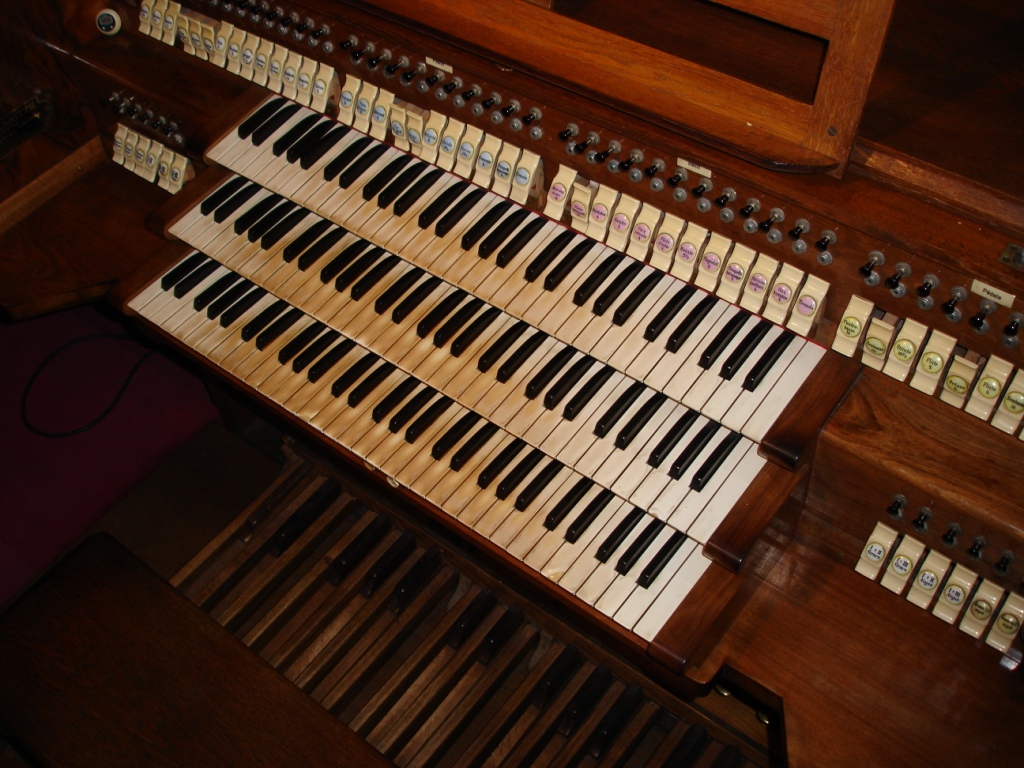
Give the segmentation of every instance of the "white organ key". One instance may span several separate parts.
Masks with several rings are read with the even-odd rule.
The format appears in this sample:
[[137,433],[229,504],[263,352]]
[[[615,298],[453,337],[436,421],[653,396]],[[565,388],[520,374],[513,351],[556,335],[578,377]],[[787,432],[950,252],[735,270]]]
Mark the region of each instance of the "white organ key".
[[712,419],[721,421],[744,392],[743,384],[749,373],[760,361],[763,356],[784,332],[779,326],[772,324],[768,329],[763,338],[748,356],[746,361],[736,371],[729,380],[720,379],[713,395],[704,402],[700,411]]
[[653,558],[669,540],[675,532],[670,526],[664,526],[657,534],[653,541],[648,545],[643,554],[625,573],[618,573],[615,578],[594,605],[597,610],[610,617],[614,616],[630,596],[637,586],[637,580],[644,569]]
[[617,576],[616,567],[619,560],[640,537],[648,531],[649,526],[656,523],[653,518],[645,514],[636,515],[634,510],[633,515],[634,523],[626,536],[609,552],[606,561],[599,561],[596,567],[576,592],[577,597],[593,607]]
[[711,564],[710,560],[704,557],[699,549],[695,549],[663,589],[640,620],[633,627],[633,632],[648,641],[652,641],[664,625],[700,579]]
[[[696,552],[696,542],[685,538],[679,545],[675,552],[669,559],[653,583],[647,588],[637,585],[613,617],[615,622],[628,629],[632,629],[678,572],[684,563]],[[699,557],[700,553],[695,553]]]
[[768,429],[775,421],[803,383],[811,373],[825,352],[824,348],[812,343],[806,343],[799,351],[793,361],[785,370],[758,406],[749,420],[743,425],[742,433],[755,442],[761,442]]

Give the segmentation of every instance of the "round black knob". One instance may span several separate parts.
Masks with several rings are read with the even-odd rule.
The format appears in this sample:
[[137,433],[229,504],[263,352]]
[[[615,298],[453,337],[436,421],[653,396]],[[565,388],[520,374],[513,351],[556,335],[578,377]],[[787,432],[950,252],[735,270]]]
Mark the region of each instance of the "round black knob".
[[280,14],[280,13],[277,9],[269,11],[265,14],[264,18],[265,22],[271,22],[275,21]]
[[244,12],[251,4],[250,0],[238,0],[236,6],[239,12]]
[[523,124],[528,125],[532,124],[539,116],[536,111],[531,111],[531,112],[523,116],[522,120]]
[[799,224],[787,233],[790,239],[795,241],[801,238],[805,230],[802,225]]
[[968,556],[973,559],[978,559],[981,557],[981,553],[985,546],[985,539],[977,538],[967,552]]
[[950,299],[941,305],[942,311],[946,314],[952,314],[956,309],[961,298],[954,294]]
[[399,61],[393,64],[385,67],[385,72],[388,76],[392,76],[397,73],[398,69],[400,69],[402,65]]
[[130,117],[134,117],[140,110],[140,106],[133,103],[126,110],[124,114]]
[[896,498],[886,509],[887,513],[894,519],[899,519],[902,515],[902,510],[905,504],[904,500]]
[[943,543],[949,546],[953,546],[956,544],[957,538],[960,532],[959,528],[955,525],[951,525],[946,533],[941,538]]
[[574,153],[579,154],[585,151],[588,147],[590,143],[589,139],[578,143],[574,144],[572,148]]
[[870,278],[874,271],[876,265],[876,261],[872,259],[866,264],[858,269],[859,274],[865,279]]
[[1004,576],[1009,570],[1013,557],[1011,553],[1005,552],[995,566],[996,572]]
[[508,117],[515,113],[519,109],[519,105],[513,102],[508,105],[500,110],[500,112],[504,117]]
[[627,158],[627,159],[620,161],[618,165],[618,169],[624,171],[629,170],[636,162],[636,158],[632,157]]
[[775,221],[774,218],[771,217],[763,221],[758,224],[758,229],[762,232],[766,233],[770,231]]
[[885,285],[888,289],[893,290],[897,289],[899,286],[903,277],[903,273],[898,272],[885,279]]
[[484,100],[481,104],[484,109],[488,109],[495,104],[497,100],[493,96]]
[[568,141],[574,134],[574,132],[571,128],[567,128],[558,134],[559,139],[564,142]]
[[739,210],[739,214],[742,218],[746,219],[750,217],[754,212],[754,205],[748,204]]
[[473,98],[477,95],[477,91],[475,89],[471,89],[461,94],[462,99],[467,102]]
[[385,54],[382,53],[368,60],[367,64],[369,68],[373,69],[375,68],[386,59]]
[[644,170],[644,175],[650,178],[652,178],[663,169],[659,163],[655,163],[650,166]]
[[682,174],[677,173],[666,180],[667,184],[672,187],[677,187],[683,180]]
[[450,94],[460,86],[460,81],[456,79],[446,84],[441,89],[446,93]]
[[691,190],[692,193],[695,198],[700,198],[710,189],[706,181],[702,181],[699,185]]
[[282,29],[286,29],[298,20],[294,15],[289,15],[280,21],[279,25]]
[[917,296],[923,298],[927,298],[930,294],[933,288],[933,284],[930,282],[925,282],[916,289]]
[[359,62],[367,52],[367,48],[363,48],[356,51],[352,52],[351,56],[351,60],[355,63],[359,63]]
[[436,73],[426,78],[425,81],[428,86],[432,86],[437,83],[441,78],[441,74]]
[[926,511],[921,511],[917,518],[912,523],[914,528],[919,531],[924,531],[927,527],[927,523],[930,516]]
[[416,77],[417,71],[416,69],[411,69],[402,74],[401,81],[405,84],[410,84],[415,77]]
[[309,29],[310,25],[308,22],[304,22],[295,27],[295,34],[300,35]]
[[310,33],[310,38],[318,40],[325,35],[328,31],[326,27],[321,26],[321,27]]
[[724,208],[730,202],[730,198],[727,194],[723,194],[714,200],[715,205],[720,208]]
[[818,251],[823,252],[829,248],[833,241],[832,235],[824,234],[820,239],[815,242],[815,247]]
[[607,148],[600,152],[595,154],[594,159],[595,163],[603,163],[612,153],[612,148]]
[[983,312],[980,311],[968,320],[968,323],[972,329],[979,331],[983,330],[986,324],[986,319],[987,315]]
[[1020,320],[1016,319],[1012,319],[1005,327],[1003,331],[1004,334],[1011,337],[1016,337],[1020,329]]

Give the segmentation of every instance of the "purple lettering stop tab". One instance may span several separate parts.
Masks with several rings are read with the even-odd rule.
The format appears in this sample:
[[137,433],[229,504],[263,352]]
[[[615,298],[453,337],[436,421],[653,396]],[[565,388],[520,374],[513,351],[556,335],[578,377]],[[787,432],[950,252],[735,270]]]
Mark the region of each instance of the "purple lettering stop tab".
[[792,294],[792,290],[787,284],[778,284],[774,287],[771,296],[779,303],[784,303],[790,300]]
[[618,214],[613,217],[612,225],[615,230],[620,232],[624,231],[628,227],[630,222],[629,218],[622,214]]
[[724,278],[731,283],[736,283],[743,279],[744,274],[744,270],[739,264],[730,264],[725,271]]
[[551,198],[557,202],[562,201],[566,195],[566,188],[560,183],[556,183],[551,188],[549,194]]
[[701,265],[707,272],[715,272],[721,266],[721,259],[717,254],[711,253],[706,253],[702,259]]
[[813,297],[806,295],[799,297],[797,304],[797,310],[801,315],[809,316],[813,314],[817,307],[817,302]]
[[680,259],[689,262],[695,258],[696,254],[696,249],[692,243],[684,243],[679,248],[677,255]]
[[650,229],[647,225],[641,223],[635,227],[632,235],[633,239],[642,243],[647,242],[651,234]]
[[608,212],[606,207],[602,204],[596,204],[591,211],[591,218],[596,222],[603,222],[607,217]]
[[655,241],[655,248],[661,252],[668,252],[672,250],[674,243],[673,238],[665,234],[660,234]]

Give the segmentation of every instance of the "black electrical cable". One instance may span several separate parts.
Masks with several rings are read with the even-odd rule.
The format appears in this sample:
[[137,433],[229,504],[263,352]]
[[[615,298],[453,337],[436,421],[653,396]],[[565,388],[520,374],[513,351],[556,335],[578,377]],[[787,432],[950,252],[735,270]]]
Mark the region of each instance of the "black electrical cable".
[[93,420],[78,428],[63,432],[49,432],[36,428],[29,422],[27,412],[27,399],[37,378],[55,357],[65,350],[80,343],[100,339],[127,340],[138,343],[137,339],[127,335],[113,334],[93,334],[73,339],[63,344],[50,353],[35,370],[29,379],[22,394],[20,406],[20,414],[22,422],[27,429],[36,435],[49,438],[62,438],[80,434],[94,427],[110,414],[122,397],[134,376],[144,362],[153,354],[153,350],[148,350],[140,357],[126,377],[120,389],[110,404]]

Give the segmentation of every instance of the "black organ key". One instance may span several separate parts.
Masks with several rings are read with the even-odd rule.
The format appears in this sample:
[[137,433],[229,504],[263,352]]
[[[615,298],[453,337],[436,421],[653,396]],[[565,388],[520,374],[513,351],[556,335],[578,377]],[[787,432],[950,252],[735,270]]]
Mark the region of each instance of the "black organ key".
[[407,168],[377,196],[377,206],[381,209],[386,209],[407,192],[416,179],[430,166],[421,162]]
[[391,604],[389,610],[396,614],[400,614],[427,585],[433,575],[441,565],[441,557],[439,551],[435,548],[429,548],[402,577],[395,586],[390,597]]
[[545,518],[544,525],[548,530],[555,530],[595,484],[593,480],[587,477],[582,477],[574,483],[572,487],[561,497],[553,509]]
[[276,194],[272,194],[262,199],[237,218],[234,223],[233,227],[235,234],[240,235],[244,234],[254,225],[278,205],[282,202],[283,197]]
[[175,284],[173,288],[173,295],[177,298],[181,298],[188,294],[200,284],[213,274],[220,266],[216,261],[211,260],[204,263]]
[[662,438],[652,451],[647,461],[648,465],[656,468],[660,466],[689,429],[693,426],[699,415],[697,411],[690,409],[684,415],[680,417],[666,434]]
[[580,513],[567,528],[564,536],[565,540],[574,544],[601,515],[605,509],[615,498],[614,494],[610,491],[603,489]]
[[420,200],[425,193],[442,177],[444,172],[440,169],[431,169],[414,183],[408,191],[401,195],[395,203],[394,209],[394,213],[399,216],[403,215]]
[[276,558],[283,554],[341,494],[341,485],[332,478],[327,478],[323,484],[285,521],[271,539],[269,549]]
[[[220,315],[220,325],[225,328],[229,327],[266,295],[267,291],[260,287],[254,287],[246,281],[245,287],[251,289],[228,307]],[[213,319],[216,315],[219,310],[220,299],[208,308],[208,315]]]
[[475,413],[469,412],[456,420],[434,444],[431,449],[431,456],[436,460],[440,460],[449,453],[454,446],[461,440],[478,424],[482,417]]
[[[371,245],[367,240],[359,239],[350,244],[322,268],[320,274],[320,280],[325,284],[332,281],[362,253]],[[331,232],[324,237],[331,237],[336,233]],[[319,248],[319,242],[311,248]]]
[[720,424],[716,422],[708,422],[683,450],[671,467],[668,473],[672,479],[678,479],[682,476],[698,455],[711,441],[720,428]]
[[216,208],[213,213],[213,218],[216,223],[222,223],[225,221],[262,189],[258,184],[252,183],[248,183]]
[[543,404],[546,410],[551,410],[557,408],[568,393],[584,377],[597,361],[589,356],[584,356],[572,364],[568,369],[545,393]]
[[748,333],[742,342],[736,347],[723,364],[720,374],[723,379],[727,381],[731,380],[740,367],[745,363],[754,350],[771,328],[772,324],[766,320],[760,320]]
[[476,204],[481,199],[486,195],[486,189],[474,188],[450,208],[438,221],[435,227],[435,235],[440,238],[446,236]]
[[518,321],[502,333],[481,355],[477,363],[477,367],[480,372],[487,372],[511,347],[514,343],[520,339],[525,332],[532,327],[524,321]]
[[664,273],[656,270],[642,280],[620,304],[615,310],[612,321],[614,325],[621,326],[630,319],[635,311],[646,299],[663,278],[667,279]]
[[369,269],[387,253],[383,248],[378,247],[374,247],[357,259],[338,276],[335,281],[335,287],[338,292],[343,292],[347,289],[362,275]]
[[620,558],[615,567],[617,573],[626,574],[639,560],[667,523],[661,520],[651,520],[638,537],[633,541]]
[[596,299],[593,306],[593,313],[598,316],[602,316],[617,300],[643,268],[643,262],[635,260],[624,268]]
[[328,230],[332,227],[332,222],[322,219],[310,227],[286,246],[282,252],[282,258],[287,263],[291,262],[308,248]]
[[671,334],[666,344],[666,349],[673,353],[677,352],[693,332],[707,316],[718,300],[709,294],[696,305]]
[[503,500],[508,498],[522,482],[529,473],[533,471],[546,456],[540,449],[533,449],[512,468],[501,480],[498,484],[495,494],[497,498]]
[[161,279],[161,290],[167,291],[174,287],[189,274],[200,266],[208,261],[208,257],[199,252],[195,252],[167,273]]
[[687,284],[674,295],[652,320],[645,329],[644,338],[647,342],[652,342],[660,336],[695,292],[697,288],[691,284]]
[[377,298],[374,305],[374,309],[377,314],[382,314],[387,311],[413,287],[427,273],[418,267],[413,267],[402,275]]
[[389,149],[384,143],[369,149],[340,174],[338,181],[340,188],[346,189],[354,183]]
[[316,147],[319,143],[333,128],[334,122],[328,119],[322,119],[316,124],[288,149],[285,155],[287,162],[293,164],[305,156],[312,148]]
[[402,262],[396,255],[388,255],[376,264],[362,277],[352,286],[351,295],[354,300],[359,300],[376,285],[395,267]]
[[323,116],[316,114],[312,114],[307,116],[298,122],[283,135],[275,141],[272,147],[272,154],[276,157],[281,156],[312,128],[315,124],[321,120]]
[[449,465],[452,470],[457,471],[461,470],[465,463],[471,460],[476,454],[500,429],[497,425],[487,422],[461,447],[453,455]]
[[419,228],[425,229],[432,225],[469,187],[469,182],[463,181],[457,181],[447,188],[420,213],[417,222]]
[[477,480],[477,485],[483,489],[487,489],[493,481],[518,455],[527,445],[523,439],[516,438],[499,452],[480,473]]
[[380,423],[385,418],[419,386],[419,382],[415,379],[411,377],[402,381],[385,396],[374,408],[371,414],[372,420],[376,423]]
[[545,219],[538,217],[529,223],[498,251],[495,264],[502,269],[518,256],[523,249],[545,225]]
[[439,348],[444,346],[458,333],[462,330],[465,326],[485,305],[482,300],[474,298],[464,304],[441,325],[435,333],[433,339],[434,346]]
[[310,367],[307,376],[308,380],[312,383],[319,381],[327,373],[356,346],[354,341],[346,338],[340,341]]
[[575,246],[556,263],[544,278],[544,289],[550,291],[557,289],[565,278],[582,260],[597,243],[588,238]]
[[237,133],[240,138],[245,139],[249,137],[252,133],[278,111],[290,103],[287,99],[281,98],[275,98],[262,105],[255,112],[240,123],[237,129]]
[[263,237],[274,227],[287,216],[295,210],[301,210],[296,204],[290,201],[284,201],[250,227],[246,235],[250,242],[255,242]]
[[469,294],[460,289],[450,293],[428,312],[417,325],[416,332],[420,338],[425,338],[447,317],[456,309]]
[[391,419],[388,426],[389,431],[396,434],[428,404],[438,392],[430,387],[426,387],[418,392],[406,403],[399,410]]
[[614,252],[609,255],[591,271],[583,282],[573,294],[573,303],[577,306],[582,306],[586,303],[602,284],[622,262],[627,257],[619,252]]
[[697,364],[703,369],[707,369],[714,365],[725,349],[735,337],[750,316],[742,312],[737,312],[733,317],[729,319],[712,341],[706,346]]
[[416,287],[413,291],[398,304],[392,312],[392,320],[396,323],[400,323],[412,312],[432,293],[443,283],[438,277],[430,276]]
[[443,415],[454,402],[452,398],[443,395],[430,405],[407,429],[405,435],[406,442],[412,444]]
[[669,398],[662,393],[655,391],[647,401],[630,419],[616,437],[615,442],[615,447],[621,449],[627,449],[639,432],[643,429],[654,414]]
[[475,223],[470,226],[461,239],[460,245],[463,250],[470,250],[482,239],[513,206],[511,202],[502,200],[491,206]]
[[250,135],[251,143],[255,146],[260,146],[275,133],[293,116],[299,111],[300,107],[298,104],[288,103],[260,124]]
[[326,164],[323,172],[325,181],[329,182],[336,178],[347,167],[369,146],[375,141],[367,135],[356,139],[352,142],[336,157]]
[[314,165],[344,137],[350,130],[348,126],[338,126],[336,125],[318,141],[305,152],[299,161],[300,167],[304,170],[308,170]]
[[241,337],[245,342],[255,337],[280,315],[291,307],[289,304],[282,300],[278,300],[259,313],[256,317],[244,326],[241,332]]
[[334,398],[339,397],[347,391],[365,374],[380,361],[379,356],[371,352],[366,352],[360,359],[355,362],[339,377],[332,384],[331,393]]
[[622,731],[644,701],[644,694],[640,684],[631,681],[615,703],[602,719],[588,740],[586,748],[588,755],[599,760]]
[[342,239],[348,232],[344,229],[339,227],[328,232],[307,249],[298,257],[297,266],[300,271],[305,271],[319,260],[322,256]]
[[641,382],[637,381],[624,391],[599,419],[594,429],[594,434],[600,438],[605,437],[633,404],[643,393],[648,388]]
[[364,185],[361,194],[364,200],[369,200],[377,196],[387,185],[393,181],[396,177],[412,160],[412,156],[403,153],[389,163]]
[[536,398],[549,384],[569,362],[576,352],[574,348],[567,346],[551,358],[542,368],[528,383],[525,390],[526,397],[531,400]]
[[612,366],[603,366],[601,370],[597,371],[583,387],[572,397],[563,410],[562,417],[569,421],[573,421],[576,417],[593,399],[609,380],[616,371]]
[[581,653],[577,647],[570,645],[561,652],[558,658],[530,693],[530,700],[531,704],[541,710],[545,709],[555,696],[564,686],[581,663]]
[[197,295],[193,302],[193,307],[197,312],[203,310],[217,298],[243,278],[235,272],[231,272],[219,278],[211,285]]
[[565,465],[553,458],[527,485],[515,500],[514,507],[520,511],[525,511],[536,498],[554,479],[561,471]]
[[406,530],[373,565],[365,577],[360,592],[366,598],[371,597],[376,591],[413,552],[416,546],[415,536],[412,531]]
[[331,562],[327,572],[327,577],[331,583],[337,586],[377,545],[391,529],[391,522],[385,515],[376,515],[370,522]]
[[479,593],[460,615],[456,622],[446,634],[444,642],[451,647],[457,649],[461,647],[483,620],[492,610],[497,601],[493,592],[489,589],[484,589]]
[[488,258],[529,216],[533,215],[528,209],[519,208],[503,220],[483,239],[478,248],[478,255],[482,258]]
[[200,211],[202,215],[207,216],[231,197],[243,188],[249,182],[243,177],[237,176],[221,186],[203,200],[200,206]]
[[518,606],[512,606],[503,614],[486,635],[476,652],[474,662],[485,666],[498,654],[501,649],[511,638],[522,622],[522,612]]
[[520,345],[499,368],[496,376],[497,382],[506,383],[538,349],[549,336],[545,333],[538,331]]
[[574,232],[570,230],[564,230],[546,245],[541,251],[527,266],[524,273],[524,277],[527,282],[533,282],[545,271],[559,254],[565,249],[575,236]]
[[612,675],[610,670],[605,664],[596,669],[568,704],[558,725],[558,733],[567,738],[572,737],[583,723],[602,697],[612,682]]
[[264,330],[256,336],[256,345],[257,349],[262,350],[278,338],[301,318],[305,315],[300,309],[293,308],[290,309],[272,323]]
[[302,222],[307,216],[312,215],[310,211],[302,207],[296,207],[292,211],[285,216],[281,221],[270,229],[262,238],[260,244],[261,248],[268,250],[274,246],[286,235]]
[[646,516],[645,512],[635,506],[619,523],[602,543],[598,549],[595,557],[601,562],[607,562],[610,557],[617,550],[632,531]]
[[327,327],[321,322],[314,322],[304,329],[280,349],[278,355],[278,359],[280,363],[285,364],[290,361],[318,337]]
[[383,362],[378,366],[353,388],[348,397],[348,404],[352,407],[356,407],[368,396],[393,372],[398,369],[394,364],[387,362]]
[[459,358],[463,353],[502,313],[497,307],[490,307],[476,317],[470,324],[452,343],[450,351],[453,357]]
[[672,534],[668,540],[643,569],[636,583],[643,588],[647,589],[654,583],[667,564],[687,539],[687,534],[677,531]]
[[334,330],[329,330],[317,338],[310,344],[298,355],[294,359],[292,365],[293,371],[298,373],[304,370],[309,366],[336,341],[341,337],[340,333]]
[[715,473],[729,456],[739,443],[742,437],[740,433],[731,432],[715,449],[705,462],[695,473],[690,483],[690,488],[700,492],[712,478]]
[[792,332],[784,330],[780,336],[771,344],[769,348],[748,373],[742,385],[744,390],[754,391],[766,375],[796,337]]

